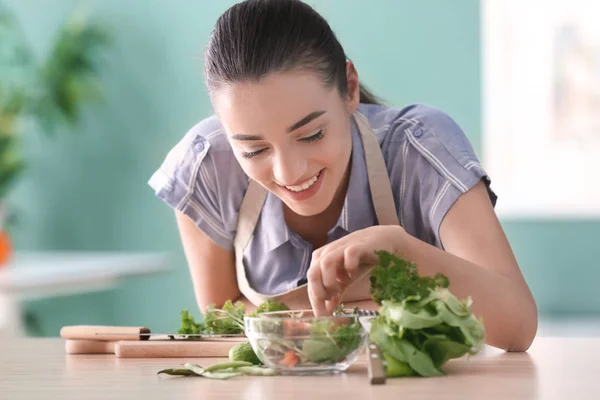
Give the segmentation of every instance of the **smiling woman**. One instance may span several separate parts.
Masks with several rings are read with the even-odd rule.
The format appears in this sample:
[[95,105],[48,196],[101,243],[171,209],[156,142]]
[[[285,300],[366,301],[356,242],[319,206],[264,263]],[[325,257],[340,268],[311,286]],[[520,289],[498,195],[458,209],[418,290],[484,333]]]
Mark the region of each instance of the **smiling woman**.
[[217,21],[206,51],[205,79],[216,114],[196,124],[173,149],[149,181],[159,197],[176,210],[176,215],[199,306],[239,299],[251,307],[273,297],[296,309],[312,307],[317,315],[331,313],[339,304],[375,307],[370,300],[368,265],[376,263],[375,250],[385,250],[416,263],[421,274],[443,273],[451,280],[453,293],[460,298],[472,296],[474,313],[486,320],[487,343],[509,350],[527,350],[537,329],[537,308],[493,209],[496,199],[488,177],[461,128],[445,113],[419,104],[398,108],[383,106],[360,84],[359,75],[325,20],[308,5],[298,0],[247,0],[232,6]]

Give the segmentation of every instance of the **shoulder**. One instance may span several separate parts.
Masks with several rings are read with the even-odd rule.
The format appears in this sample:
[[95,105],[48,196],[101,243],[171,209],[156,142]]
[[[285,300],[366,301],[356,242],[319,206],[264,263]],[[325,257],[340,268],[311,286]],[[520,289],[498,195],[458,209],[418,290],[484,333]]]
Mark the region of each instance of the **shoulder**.
[[[388,167],[392,169],[404,168],[403,169],[419,168],[424,171],[430,167],[462,191],[466,191],[479,177],[470,173],[472,169],[481,168],[480,162],[474,149],[464,131],[454,119],[442,110],[424,104],[415,104],[402,108],[397,108],[375,105],[361,105],[360,111],[365,115],[380,142]],[[417,173],[422,171],[413,171]]]
[[470,189],[483,179],[486,184],[492,203],[496,202],[496,195],[491,189],[491,180],[481,164],[475,150],[463,130],[455,120],[446,113],[433,107],[418,104],[400,108],[371,105],[361,105],[360,111],[365,115],[378,139],[384,156],[401,224],[412,234],[432,244],[440,246],[439,227],[444,216],[459,196]]
[[415,139],[422,142],[429,138],[429,145],[439,145],[469,152],[473,151],[472,147],[458,123],[444,111],[424,104],[414,104],[403,108],[399,108],[376,105],[369,105],[361,104],[359,110],[367,119],[371,127],[381,142],[397,143]]
[[189,216],[219,244],[223,247],[231,248],[231,239],[236,227],[237,213],[248,184],[248,179],[236,159],[220,122],[214,115],[195,124],[169,151],[158,168],[152,175],[148,183],[158,197],[170,206]]
[[[157,190],[164,186],[171,186],[176,184],[188,186],[191,190],[191,184],[197,179],[207,178],[212,181],[216,180],[215,174],[228,171],[237,174],[244,174],[236,160],[221,124],[214,115],[199,122],[189,129],[184,135],[168,152],[159,168],[148,183]],[[204,176],[197,176],[200,172]]]

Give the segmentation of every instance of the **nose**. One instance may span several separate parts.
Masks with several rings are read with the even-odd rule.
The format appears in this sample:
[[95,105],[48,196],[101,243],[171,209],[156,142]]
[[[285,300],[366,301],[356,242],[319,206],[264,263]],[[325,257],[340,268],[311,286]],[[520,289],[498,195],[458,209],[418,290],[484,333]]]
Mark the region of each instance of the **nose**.
[[291,151],[284,153],[280,153],[275,160],[273,167],[273,173],[275,182],[281,185],[289,186],[298,184],[305,176],[307,171],[307,162],[300,152]]

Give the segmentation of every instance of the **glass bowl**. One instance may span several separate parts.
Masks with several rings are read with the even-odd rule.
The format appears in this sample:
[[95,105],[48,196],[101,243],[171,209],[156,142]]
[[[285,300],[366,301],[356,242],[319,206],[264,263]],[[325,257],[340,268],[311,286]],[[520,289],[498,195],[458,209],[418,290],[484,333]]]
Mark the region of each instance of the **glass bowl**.
[[276,369],[281,373],[294,374],[333,373],[344,371],[357,360],[366,345],[368,334],[360,324],[358,315],[349,310],[340,315],[320,317],[315,317],[313,310],[292,310],[260,313],[257,317],[244,316],[245,334],[246,334],[256,355],[266,366]]

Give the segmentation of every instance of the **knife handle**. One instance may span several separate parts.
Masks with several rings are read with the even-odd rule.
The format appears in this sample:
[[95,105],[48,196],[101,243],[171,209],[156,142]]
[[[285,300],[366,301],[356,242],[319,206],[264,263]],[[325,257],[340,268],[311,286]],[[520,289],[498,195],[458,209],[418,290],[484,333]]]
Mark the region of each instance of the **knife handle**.
[[378,347],[376,344],[369,340],[367,347],[367,358],[368,376],[371,384],[384,384],[386,381],[385,369],[384,369],[382,357]]
[[67,354],[115,354],[115,346],[116,342],[104,341],[89,340],[85,340],[67,339],[65,343],[65,349]]
[[60,337],[64,339],[81,339],[101,341],[139,340],[146,339],[148,337],[141,337],[140,334],[145,333],[150,333],[150,329],[143,327],[109,326],[80,325],[74,326],[65,326],[61,328]]

